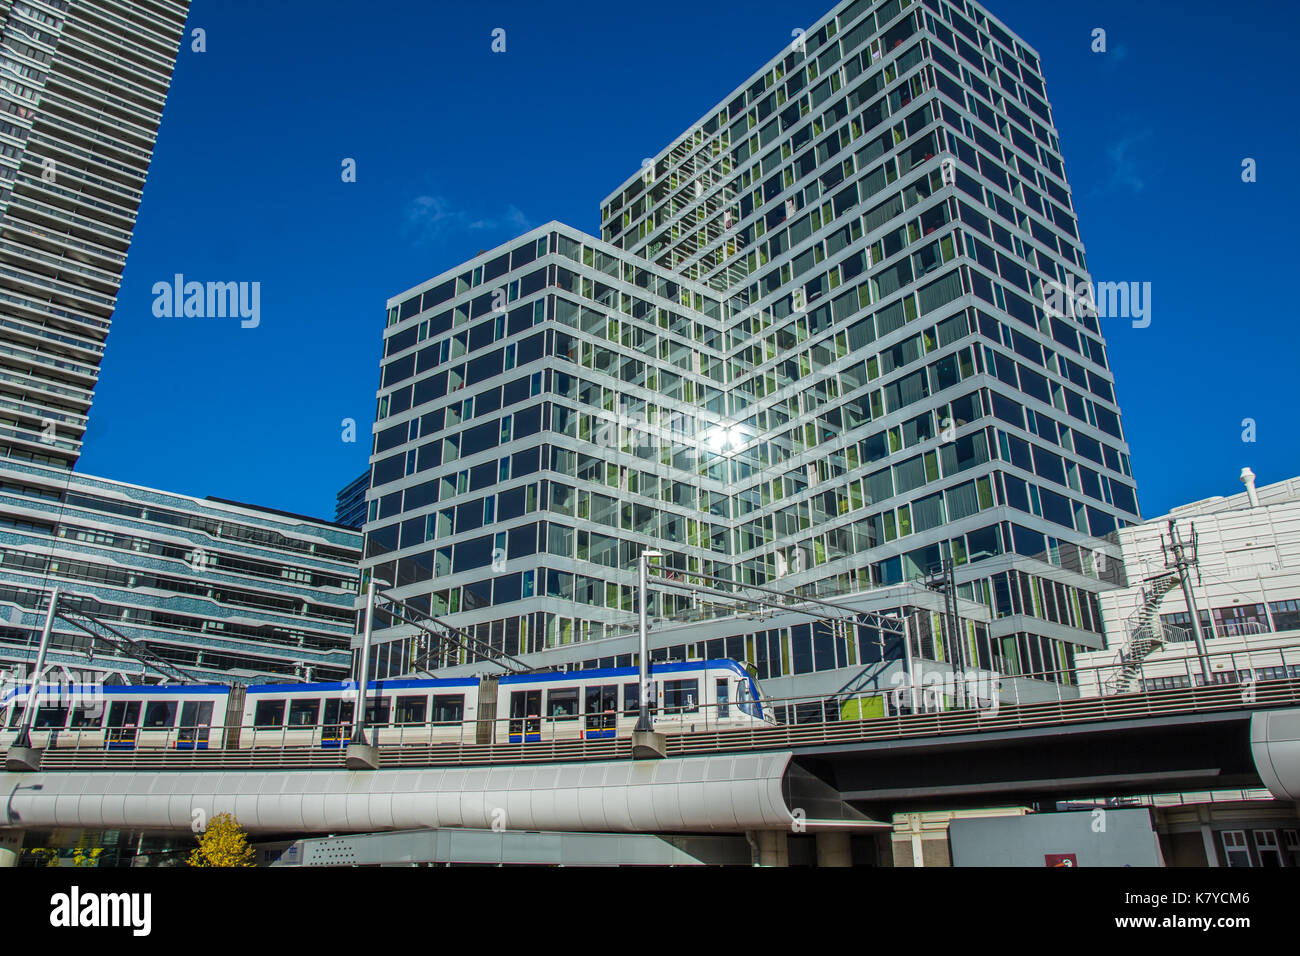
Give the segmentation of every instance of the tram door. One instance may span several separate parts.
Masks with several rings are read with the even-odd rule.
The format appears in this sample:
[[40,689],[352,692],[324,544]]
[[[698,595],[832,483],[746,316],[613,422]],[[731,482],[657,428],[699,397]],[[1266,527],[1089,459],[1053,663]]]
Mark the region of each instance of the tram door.
[[115,701],[110,704],[106,728],[106,747],[111,750],[132,750],[135,746],[141,710],[141,701]]
[[612,738],[616,736],[616,728],[618,697],[618,685],[588,686],[586,690],[585,710],[586,714],[586,739]]
[[177,740],[177,750],[208,750],[211,723],[214,704],[210,701],[187,701],[182,703],[181,717]]
[[351,735],[354,712],[354,702],[350,700],[342,700],[336,698],[324,700],[324,715],[321,744],[322,749],[337,749],[345,746]]
[[724,720],[729,718],[730,714],[729,685],[729,680],[724,678],[716,680],[716,690],[717,716],[718,720]]
[[531,742],[540,740],[542,695],[540,690],[512,691],[510,705],[509,742]]

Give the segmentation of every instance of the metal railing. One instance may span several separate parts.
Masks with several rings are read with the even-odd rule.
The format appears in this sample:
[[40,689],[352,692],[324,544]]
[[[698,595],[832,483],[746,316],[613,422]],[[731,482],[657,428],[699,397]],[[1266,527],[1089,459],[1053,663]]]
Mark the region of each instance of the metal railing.
[[[1258,678],[1256,672],[1276,673],[1260,666],[1236,671],[1232,680],[1126,694],[1005,703],[990,706],[853,719],[838,719],[782,724],[754,721],[749,727],[737,726],[738,703],[694,705],[692,709],[659,709],[657,727],[665,732],[668,756],[700,755],[967,734],[1209,712],[1241,711],[1300,706],[1300,663],[1285,664],[1287,676]],[[62,744],[45,750],[43,770],[292,769],[342,769],[349,727],[344,723],[332,734],[330,746],[322,745],[319,728],[208,727],[208,750],[196,749],[194,729],[147,730],[115,727],[116,743],[105,743],[103,729],[58,732]],[[631,756],[628,732],[635,715],[619,714],[618,737],[587,738],[587,718],[557,720],[539,716],[493,720],[497,743],[476,743],[481,722],[474,719],[438,723],[386,724],[371,728],[380,749],[381,767],[527,763],[618,759]],[[827,697],[765,698],[763,708],[816,708],[825,718]],[[225,749],[226,733],[239,730],[238,748]],[[294,742],[290,734],[313,735],[310,741]],[[80,734],[73,747],[66,746],[68,734]],[[431,740],[436,729],[443,739]]]

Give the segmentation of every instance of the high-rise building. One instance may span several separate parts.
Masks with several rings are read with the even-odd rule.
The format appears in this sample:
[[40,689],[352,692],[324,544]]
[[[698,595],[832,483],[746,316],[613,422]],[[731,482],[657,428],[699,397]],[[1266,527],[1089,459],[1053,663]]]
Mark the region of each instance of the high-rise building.
[[[268,676],[333,679],[347,674],[360,537],[355,530],[313,519],[215,499],[199,499],[75,473],[111,318],[188,9],[188,0],[0,0],[0,618],[0,669],[22,668],[33,662],[51,589],[59,588],[62,607],[77,608],[162,660],[207,679],[248,680]],[[114,645],[59,619],[53,633],[49,662],[133,680],[160,678],[134,656],[115,654]]]
[[[435,612],[504,651],[573,659],[571,644],[593,640],[591,659],[614,657],[633,647],[624,627],[634,620],[637,555],[658,549],[670,580],[704,582],[698,575],[821,597],[918,582],[951,558],[961,598],[986,606],[992,624],[939,658],[1069,685],[1075,650],[1101,646],[1097,594],[1120,567],[1095,555],[1115,552],[1113,533],[1140,518],[1101,327],[1088,310],[1048,308],[1053,283],[1075,290],[1089,278],[1038,56],[974,2],[859,0],[839,4],[601,202],[602,239],[552,222],[389,300],[363,560],[409,604]],[[784,628],[750,658],[764,677],[837,669],[869,653],[845,655],[811,628]],[[419,643],[399,626],[378,631],[377,676],[408,670]],[[652,612],[663,617],[701,610],[700,594],[658,587]]]
[[335,522],[359,530],[363,527],[366,515],[366,493],[369,487],[370,473],[368,467],[365,472],[354,479],[338,492],[336,500]]
[[71,466],[77,461],[143,188],[188,9],[188,0],[0,0],[0,456]]

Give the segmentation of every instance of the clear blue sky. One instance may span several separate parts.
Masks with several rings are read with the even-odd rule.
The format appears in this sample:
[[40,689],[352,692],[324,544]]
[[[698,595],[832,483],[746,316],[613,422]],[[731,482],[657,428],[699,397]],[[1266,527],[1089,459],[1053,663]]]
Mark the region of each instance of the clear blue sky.
[[[597,233],[599,200],[742,81],[829,8],[828,0],[631,4],[602,2],[455,4],[412,2],[368,6],[339,0],[194,0],[136,229],[79,471],[184,493],[225,497],[332,518],[335,492],[367,465],[386,299],[533,226],[555,219]],[[1241,490],[1236,474],[1250,464],[1262,484],[1300,474],[1296,390],[1300,369],[1294,296],[1297,208],[1296,3],[989,0],[992,11],[1040,52],[1094,279],[1153,282],[1152,324],[1143,330],[1117,319],[1104,324],[1145,516],[1187,501]],[[261,325],[245,330],[233,319],[154,318],[151,287],[178,272],[193,280],[261,282]],[[191,52],[188,30],[206,29],[207,52]],[[1108,53],[1091,53],[1091,31],[1108,30]],[[1240,181],[1244,157],[1258,160],[1258,183]],[[340,181],[344,157],[357,160],[358,182]],[[358,442],[340,441],[344,418],[358,421]],[[506,53],[491,53],[491,30],[506,29]],[[1244,418],[1257,422],[1256,443],[1242,443]]]

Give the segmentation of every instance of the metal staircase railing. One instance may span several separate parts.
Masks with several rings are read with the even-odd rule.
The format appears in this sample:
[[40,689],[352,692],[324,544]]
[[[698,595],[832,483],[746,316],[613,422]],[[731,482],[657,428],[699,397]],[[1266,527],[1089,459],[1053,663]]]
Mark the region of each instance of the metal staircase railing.
[[1127,643],[1120,651],[1120,666],[1112,677],[1104,684],[1105,692],[1113,694],[1127,693],[1130,689],[1134,678],[1140,674],[1143,660],[1167,643],[1166,630],[1159,617],[1159,605],[1166,594],[1181,583],[1180,576],[1174,572],[1155,578],[1152,586],[1144,591],[1142,604],[1125,624],[1129,635]]

